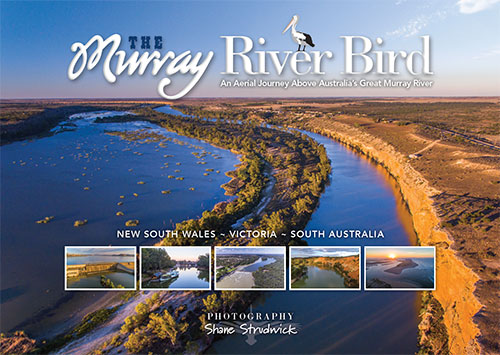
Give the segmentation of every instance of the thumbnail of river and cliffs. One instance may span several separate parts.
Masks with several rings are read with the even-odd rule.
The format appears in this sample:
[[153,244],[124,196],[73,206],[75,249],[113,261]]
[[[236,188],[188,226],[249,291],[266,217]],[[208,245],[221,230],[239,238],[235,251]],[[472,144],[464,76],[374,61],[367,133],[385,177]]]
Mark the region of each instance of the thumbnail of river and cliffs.
[[[499,353],[499,236],[500,195],[499,98],[351,98],[347,99],[192,99],[173,103],[155,100],[4,100],[1,104],[1,221],[1,353],[16,353],[227,353]],[[139,246],[243,246],[252,248],[278,246],[343,248],[417,245],[435,247],[435,290],[414,292],[357,290],[365,275],[354,267],[362,254],[344,256],[346,268],[326,265],[329,260],[299,255],[291,265],[293,274],[287,291],[281,290],[279,272],[272,282],[280,291],[171,291],[141,290],[130,283],[133,261],[120,250],[105,257],[114,258],[101,277],[89,275],[90,256],[80,249],[70,254],[71,284],[79,281],[93,289],[112,288],[117,291],[65,291],[65,246],[125,248]],[[243,335],[208,335],[204,330],[209,312],[248,312],[293,312],[300,331],[296,336],[256,335],[251,345]],[[333,239],[249,238],[229,239],[227,232],[236,229],[268,230],[287,236],[291,230],[384,230],[385,239]],[[172,238],[149,240],[116,239],[117,229],[142,230],[216,230],[218,236],[213,239]],[[288,265],[288,255],[252,253],[252,262],[237,270],[252,289],[264,280],[247,266],[257,263],[261,271]],[[207,286],[202,265],[173,265],[171,271],[183,271],[191,284]],[[222,283],[236,274],[229,253],[219,274]],[[344,292],[314,289],[322,285]],[[404,268],[411,270],[415,266],[407,260]],[[372,266],[392,261],[375,261]]]

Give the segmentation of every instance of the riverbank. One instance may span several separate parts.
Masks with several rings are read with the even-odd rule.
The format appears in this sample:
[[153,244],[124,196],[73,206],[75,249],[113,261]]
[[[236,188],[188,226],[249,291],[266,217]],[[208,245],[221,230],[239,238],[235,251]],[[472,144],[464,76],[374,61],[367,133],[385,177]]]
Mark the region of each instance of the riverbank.
[[[272,229],[278,231],[286,231],[290,228],[298,228],[308,220],[317,203],[330,171],[329,162],[321,146],[305,135],[300,133],[229,122],[200,121],[192,118],[159,113],[144,107],[136,112],[139,120],[145,120],[182,135],[203,140],[219,147],[243,154],[241,164],[235,174],[242,183],[240,189],[236,192],[237,198],[227,202],[218,203],[212,210],[205,211],[199,219],[191,219],[177,224],[176,228],[186,230],[225,230],[252,211],[262,198],[266,198],[266,203],[248,220],[244,222],[246,228]],[[154,337],[146,327],[148,319],[154,320],[158,315],[155,309],[150,309],[145,317],[137,318],[128,306],[116,311],[107,322],[86,337],[92,339],[92,344],[100,343],[102,348],[112,349],[125,346],[129,351],[140,351],[145,346],[149,349],[165,346],[162,339],[157,338],[137,349],[135,344],[137,338]],[[212,295],[219,295],[225,300],[218,303],[220,307],[227,308],[230,301],[230,309],[238,304],[242,310],[246,309],[249,301],[255,298],[255,294],[250,295],[227,292],[234,298],[228,299],[224,292]],[[188,339],[198,342],[203,336],[199,332],[203,310],[198,305],[187,308],[194,324]],[[270,190],[266,194],[261,193],[266,183],[262,175],[267,165],[276,180],[276,185],[272,186],[272,197],[269,201]],[[115,319],[135,319],[126,327],[127,331],[117,333],[115,328],[107,326],[117,320]],[[155,134],[141,135],[115,133],[125,139],[142,139],[156,142]],[[205,302],[204,294],[193,292],[182,293],[198,304]],[[177,239],[163,242],[187,245],[200,241]],[[65,349],[75,349],[81,346],[79,342],[71,341]],[[253,244],[266,243],[283,243],[283,241],[252,240]],[[182,313],[174,309],[174,317],[177,322],[182,322]],[[113,333],[119,339],[110,344],[106,342]],[[184,348],[188,346],[189,340],[183,340],[180,347]],[[217,245],[228,241],[223,239],[214,241]],[[293,167],[288,164],[291,160],[295,163]],[[214,339],[207,339],[207,345]],[[241,240],[245,244],[250,240]]]
[[314,131],[335,139],[379,164],[394,177],[413,217],[413,224],[421,245],[437,245],[438,255],[437,291],[423,294],[420,346],[423,352],[451,351],[457,353],[471,351],[500,352],[500,331],[496,320],[500,317],[498,302],[500,265],[497,261],[500,242],[496,236],[500,233],[500,226],[497,222],[500,215],[500,195],[498,191],[500,180],[500,162],[498,140],[500,133],[497,123],[499,113],[499,97],[471,98],[395,98],[285,99],[274,100],[226,99],[189,102],[190,112],[213,112],[213,116],[224,117],[230,112],[235,112],[249,120]]
[[[418,164],[421,154],[410,163],[412,153],[420,150],[408,145],[411,140],[427,141],[418,136],[443,126],[437,123],[410,125],[410,121],[386,120],[371,112],[371,108],[378,109],[377,104],[358,105],[350,99],[345,102],[322,100],[310,100],[306,103],[301,100],[264,101],[256,104],[243,100],[231,100],[230,109],[216,101],[201,108],[194,105],[186,108],[191,114],[206,115],[209,111],[211,117],[225,117],[234,114],[253,120],[284,126],[297,127],[319,133],[342,143],[384,167],[398,182],[400,190],[413,217],[413,224],[420,245],[435,245],[437,249],[437,271],[438,289],[429,296],[425,296],[420,327],[420,346],[423,351],[440,352],[445,351],[458,352],[479,350],[478,338],[480,333],[477,323],[482,326],[481,339],[485,347],[498,348],[498,338],[494,320],[500,310],[494,306],[496,265],[488,263],[485,268],[474,268],[476,272],[483,272],[485,279],[493,282],[479,284],[483,297],[490,305],[485,317],[475,318],[482,306],[474,294],[478,275],[471,270],[471,258],[474,263],[488,255],[479,253],[474,259],[462,252],[462,260],[457,257],[456,251],[450,248],[452,242],[449,238],[450,228],[444,229],[444,224],[436,205],[437,200],[445,195],[442,191],[457,191],[457,187],[467,193],[477,191],[478,184],[469,176],[461,182],[450,181],[449,166],[443,171],[427,169],[425,178],[411,163]],[[484,206],[476,213],[465,212],[470,218],[482,217],[480,228],[487,232],[495,228],[491,218],[495,218],[494,207]],[[424,99],[423,106],[428,105],[447,113],[462,110],[460,104],[449,105],[438,103],[428,103]],[[479,101],[477,110],[481,111],[482,104],[486,107],[485,120],[491,122],[491,104],[489,100],[483,104]],[[495,256],[492,230],[487,244],[479,247]],[[471,141],[460,141],[452,137],[445,137],[452,145],[458,142],[470,149]],[[397,113],[397,103],[391,102],[392,106],[384,107],[383,114],[390,115],[392,110]],[[343,110],[355,110],[359,108],[368,114],[345,115]],[[434,187],[437,181],[445,180],[447,184],[443,190]],[[471,247],[472,241],[459,236],[458,241]],[[482,200],[471,198],[466,203],[478,205]],[[421,113],[421,107],[410,102],[411,109]],[[449,208],[456,196],[452,195],[445,201]],[[477,156],[466,155],[465,159],[478,160]],[[426,148],[427,154],[441,145]],[[438,157],[450,154],[449,147]],[[368,128],[376,125],[376,130],[367,133]],[[494,178],[494,174],[490,164],[489,176]],[[456,294],[466,294],[462,299],[457,299]],[[464,160],[458,160],[459,167],[464,165]],[[468,261],[468,267],[463,263],[464,258]],[[421,116],[414,119],[421,123]],[[478,248],[477,242],[472,248]],[[444,174],[446,179],[439,178]],[[499,197],[495,193],[489,195]]]
[[500,353],[500,331],[497,320],[500,316],[498,302],[500,283],[500,265],[497,261],[500,248],[498,217],[500,219],[500,169],[499,144],[500,130],[497,123],[500,112],[500,97],[440,98],[411,98],[361,98],[264,100],[238,99],[222,102],[200,103],[212,111],[226,110],[224,104],[258,120],[278,125],[321,131],[380,164],[398,181],[400,189],[413,216],[413,223],[421,244],[437,245],[439,269],[436,292],[423,294],[423,317],[421,323],[421,350],[434,352],[449,348],[451,352],[462,353],[469,350]]
[[79,100],[6,100],[1,102],[0,127],[1,138],[0,146],[25,139],[36,138],[50,134],[50,130],[57,126],[62,121],[68,118],[70,115],[85,112],[104,110],[118,111],[131,109],[139,106],[137,102],[119,101]]
[[360,268],[359,270],[360,262],[359,255],[355,256],[337,257],[327,257],[323,256],[313,257],[291,257],[291,287],[300,287],[293,284],[303,278],[307,273],[307,266],[314,266],[325,270],[329,270],[341,276],[344,287],[357,289],[359,286]]
[[216,281],[218,288],[236,288],[235,285],[237,285],[237,288],[252,288],[254,285],[254,280],[252,272],[246,272],[241,270],[252,264],[242,265],[238,266],[235,270],[228,274],[223,276],[220,280]]
[[385,272],[391,273],[397,275],[401,274],[402,271],[409,268],[413,268],[418,266],[419,265],[412,260],[413,259],[408,259],[401,261],[398,265],[391,268],[385,270]]
[[[440,193],[427,182],[408,162],[407,158],[395,150],[392,146],[380,139],[349,125],[321,118],[317,118],[308,123],[310,129],[334,139],[365,155],[385,167],[398,182],[403,196],[413,217],[413,223],[420,245],[436,245],[436,277],[438,284],[436,291],[431,293],[443,308],[443,322],[446,327],[447,334],[434,334],[430,327],[431,319],[439,322],[439,319],[434,319],[436,311],[430,307],[424,310],[419,328],[421,333],[420,346],[435,351],[443,351],[446,343],[450,353],[479,352],[479,345],[477,341],[479,330],[473,320],[475,315],[480,311],[481,305],[474,295],[475,283],[479,280],[477,276],[459,260],[450,246],[452,242],[445,231],[441,229],[441,221],[434,207],[433,197]],[[457,298],[458,293],[463,297]]]

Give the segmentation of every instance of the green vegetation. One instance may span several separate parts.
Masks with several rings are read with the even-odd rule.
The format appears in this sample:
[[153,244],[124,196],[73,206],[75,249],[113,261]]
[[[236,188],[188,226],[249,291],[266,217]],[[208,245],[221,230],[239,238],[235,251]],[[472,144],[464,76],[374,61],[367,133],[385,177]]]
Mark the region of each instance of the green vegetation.
[[74,223],[74,227],[79,227],[84,225],[88,223],[88,220],[84,219],[85,220],[76,220]]
[[[157,292],[143,303],[139,303],[135,308],[136,314],[126,318],[120,332],[128,338],[124,345],[127,350],[132,353],[167,353],[171,351],[175,353],[182,353],[182,348],[188,344],[188,340],[193,338],[193,334],[189,333],[194,332],[194,337],[198,339],[201,335],[198,326],[189,327],[189,324],[193,324],[201,322],[193,312],[187,309],[186,305],[182,305],[174,309],[170,306],[166,309],[158,309],[160,300]],[[158,344],[159,348],[154,348],[153,344]],[[221,304],[216,300],[216,305]]]
[[48,223],[54,219],[54,216],[48,216],[44,218],[35,222],[38,224],[46,224]]
[[306,276],[307,272],[307,268],[305,260],[301,258],[292,258],[291,267],[291,276],[292,282],[305,276]]
[[197,266],[199,268],[204,269],[208,269],[210,265],[210,258],[208,254],[204,254],[206,255],[201,255],[198,257]]
[[[307,266],[315,266],[323,269],[336,271],[335,272],[344,278],[344,286],[348,288],[359,288],[359,279],[351,276],[352,271],[349,271],[347,266],[343,265],[343,263],[346,258],[330,257],[309,257],[307,258],[292,258],[291,263],[291,273],[292,281],[305,277],[307,272]],[[359,265],[359,259],[353,264]]]
[[[255,219],[252,228],[273,230],[277,233],[304,226],[317,203],[330,171],[330,164],[323,147],[301,132],[264,127],[252,121],[237,123],[233,122],[242,118],[237,112],[221,114],[225,120],[209,121],[160,113],[148,107],[135,110],[139,117],[160,125],[168,130],[186,136],[204,140],[221,147],[242,153],[241,164],[226,188],[238,197],[231,201],[219,204],[211,211],[205,211],[199,219],[188,220],[176,225],[177,230],[213,230],[224,233],[239,219],[248,214],[256,207],[260,200],[267,181],[264,171],[274,169],[279,179],[278,184],[284,193],[279,195],[270,204],[270,211]],[[110,132],[125,139],[163,141],[165,137],[149,132]],[[162,244],[190,245],[207,242],[196,238],[171,238],[162,240]],[[219,113],[203,111],[205,117],[217,117]],[[252,244],[269,243],[263,239],[254,239]]]
[[103,275],[101,275],[100,278],[100,284],[105,288],[124,288],[124,286],[120,285],[115,285],[110,279]]
[[449,354],[448,332],[444,322],[444,310],[440,303],[433,297],[432,292],[424,291],[422,294],[422,302],[419,316],[422,320],[421,324],[425,324],[425,327],[420,327],[419,338],[418,342],[420,347],[418,353],[419,355],[428,354]]
[[142,256],[141,265],[143,274],[153,274],[158,271],[165,270],[175,266],[175,261],[172,260],[165,249],[161,248],[142,248]]
[[188,322],[177,323],[173,316],[165,309],[163,315],[152,313],[149,318],[150,318],[147,328],[152,330],[153,333],[161,339],[169,339],[173,349],[178,348],[179,336],[186,331],[188,327]]
[[[215,122],[158,113],[146,106],[135,111],[138,119],[146,119],[178,134],[203,140],[215,145],[241,154],[241,163],[236,171],[229,174],[233,180],[225,187],[237,198],[216,205],[213,210],[204,212],[200,218],[177,223],[176,230],[213,230],[220,232],[228,231],[236,221],[252,212],[262,199],[269,175],[273,175],[276,181],[271,201],[261,215],[256,216],[245,223],[245,227],[272,230],[278,233],[303,227],[316,207],[318,200],[330,173],[330,164],[324,148],[306,135],[299,132],[262,126],[245,115],[232,112],[224,113],[225,118]],[[160,315],[151,304],[140,303],[136,308],[136,314],[126,318],[121,329],[122,341],[129,352],[144,352],[148,349],[157,351],[154,344],[161,344],[164,348],[163,335],[170,340],[168,350],[181,352],[191,339],[200,339],[203,335],[197,326],[182,334],[184,322],[202,325],[200,310],[184,311],[183,316],[168,309],[171,318],[164,313],[165,308]],[[257,293],[248,294],[229,291],[210,295],[202,301],[207,309],[222,310],[244,310]],[[279,261],[262,268],[254,277],[262,287],[282,287],[284,283],[283,266],[284,261],[281,257]],[[145,132],[110,132],[125,139],[164,142],[166,137]],[[214,241],[197,238],[164,238],[162,244],[190,245]],[[276,244],[276,240],[261,238],[252,240],[252,244]],[[279,270],[276,278],[266,279],[269,272],[274,273],[274,269]],[[231,121],[249,119],[241,124]],[[258,259],[258,255],[254,260],[246,260],[247,265]],[[149,265],[150,272],[157,267]],[[279,245],[288,242],[280,240]],[[178,331],[168,332],[166,328]],[[216,239],[216,244],[224,241]],[[207,163],[199,160],[200,165]],[[143,266],[143,272],[149,268]]]
[[91,313],[85,316],[80,323],[76,326],[70,331],[56,337],[50,341],[44,344],[38,351],[43,354],[49,353],[55,350],[60,348],[66,344],[85,335],[93,329],[107,321],[111,316],[120,306],[115,307],[102,309]]
[[215,294],[208,295],[204,300],[203,298],[203,303],[205,307],[207,313],[212,313],[216,312],[220,309],[221,305],[221,301],[217,299],[217,294],[213,293]]
[[123,334],[128,334],[144,322],[148,317],[151,310],[151,305],[147,303],[138,303],[135,308],[136,314],[129,316],[125,318],[124,323],[119,331]]
[[226,276],[236,270],[238,266],[243,265],[249,265],[253,263],[259,259],[259,255],[241,254],[236,254],[232,255],[226,254],[228,255],[217,255],[217,265],[218,269],[216,271],[216,281],[220,280],[222,277]]
[[277,260],[275,262],[266,265],[253,272],[254,284],[253,288],[282,288],[285,286],[284,275],[284,257],[281,255],[273,255],[272,257]]
[[135,219],[131,220],[129,220],[125,222],[125,226],[130,227],[134,226],[138,226],[139,224],[139,220]]

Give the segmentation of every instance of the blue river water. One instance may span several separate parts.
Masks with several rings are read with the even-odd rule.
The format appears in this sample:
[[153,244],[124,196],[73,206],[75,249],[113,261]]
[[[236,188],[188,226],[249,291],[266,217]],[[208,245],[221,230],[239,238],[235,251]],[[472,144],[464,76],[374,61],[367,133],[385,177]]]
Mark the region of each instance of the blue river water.
[[[95,123],[95,118],[120,114],[115,112],[100,112],[77,115],[55,128],[52,136],[12,143],[1,147],[1,201],[1,300],[0,331],[5,332],[21,328],[33,336],[43,333],[48,326],[29,320],[33,316],[53,306],[61,309],[62,303],[77,297],[103,297],[99,294],[64,292],[64,246],[95,246],[153,244],[158,240],[117,238],[117,230],[125,229],[125,220],[134,219],[141,221],[137,229],[170,230],[175,224],[188,218],[196,218],[219,202],[230,198],[220,186],[230,180],[224,173],[231,170],[239,163],[238,157],[229,151],[217,148],[199,140],[183,137],[147,122]],[[164,142],[126,140],[108,133],[112,131],[135,131],[139,130],[157,133],[165,137]],[[49,216],[55,216],[49,223],[39,225],[35,222]],[[86,226],[73,227],[74,220],[88,220]],[[123,212],[124,216],[117,216],[116,212]]]
[[273,263],[276,259],[269,257],[265,260],[262,260],[262,258],[260,258],[255,262],[241,270],[241,271],[248,272],[252,272],[258,270],[259,268],[269,264]]
[[[416,292],[394,291],[377,292],[371,291],[268,291],[251,307],[254,312],[294,312],[293,322],[299,329],[298,335],[260,335],[252,336],[237,334],[227,336],[213,345],[208,352],[217,354],[246,353],[272,354],[279,353],[297,354],[324,353],[349,353],[414,354],[417,350],[418,305]],[[320,204],[307,225],[306,230],[325,230],[327,235],[330,230],[383,230],[385,239],[322,239],[307,239],[308,245],[321,246],[346,246],[415,245],[416,239],[411,223],[411,218],[398,191],[396,182],[381,168],[336,142],[319,134],[307,133],[325,147],[332,164],[332,171],[329,184],[320,198]],[[361,284],[364,275],[362,269]]]
[[[231,169],[238,161],[234,154],[199,141],[179,136],[144,122],[95,124],[87,115],[74,119],[53,136],[10,144],[2,147],[2,205],[10,207],[2,209],[1,243],[2,308],[1,331],[7,331],[26,320],[33,314],[60,300],[62,296],[64,253],[64,245],[138,245],[138,240],[116,240],[116,230],[124,227],[124,221],[131,218],[140,220],[140,228],[168,229],[181,220],[196,217],[219,201],[227,199],[219,186],[229,179],[222,173]],[[310,291],[268,291],[252,305],[253,312],[294,312],[293,322],[299,327],[299,334],[291,336],[275,335],[248,337],[239,334],[228,336],[214,344],[208,353],[414,353],[417,349],[417,292],[344,291],[340,292]],[[411,227],[411,219],[402,202],[395,183],[379,168],[331,139],[310,132],[311,137],[324,145],[332,162],[331,180],[320,200],[320,204],[307,226],[308,230],[331,230],[350,229],[383,230],[385,239],[307,239],[309,245],[361,246],[368,245],[411,245],[416,242]],[[109,130],[154,130],[171,139],[163,145],[156,142],[132,142],[106,134]],[[78,228],[72,227],[75,219],[88,219],[88,224]],[[47,216],[55,216],[54,220],[44,225],[34,222]],[[221,171],[205,176],[205,168]],[[169,179],[167,175],[182,176],[184,180]],[[200,153],[207,165],[198,164]],[[116,216],[117,211],[123,211],[126,216]],[[162,190],[170,190],[168,195],[162,194]]]

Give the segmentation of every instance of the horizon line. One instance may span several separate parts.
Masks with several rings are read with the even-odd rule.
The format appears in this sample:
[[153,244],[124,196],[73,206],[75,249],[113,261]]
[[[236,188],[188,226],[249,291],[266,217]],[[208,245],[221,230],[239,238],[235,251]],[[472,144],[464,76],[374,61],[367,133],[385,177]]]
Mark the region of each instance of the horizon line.
[[318,96],[302,97],[292,96],[288,97],[250,96],[232,96],[228,97],[224,96],[205,96],[184,98],[175,100],[170,100],[162,98],[142,97],[106,97],[102,98],[94,97],[52,97],[54,98],[47,97],[43,98],[39,97],[27,98],[0,98],[0,101],[17,101],[40,100],[137,100],[160,101],[171,102],[202,99],[248,99],[271,100],[295,100],[299,99],[303,100],[318,99],[335,99],[358,98],[372,99],[381,98],[408,99],[413,98],[486,98],[500,98],[500,94],[498,95],[446,95],[424,96],[343,96]]

